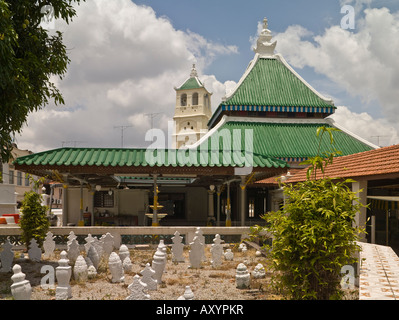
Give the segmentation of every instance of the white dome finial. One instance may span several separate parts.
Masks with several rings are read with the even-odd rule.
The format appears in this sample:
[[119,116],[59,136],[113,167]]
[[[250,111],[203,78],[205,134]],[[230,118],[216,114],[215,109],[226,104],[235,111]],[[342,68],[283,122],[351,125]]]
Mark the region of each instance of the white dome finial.
[[257,41],[256,48],[254,49],[255,53],[257,53],[261,56],[267,57],[268,56],[272,56],[274,55],[274,51],[277,41],[271,42],[272,37],[271,32],[268,28],[268,22],[267,18],[263,18],[263,28],[261,32]]
[[190,75],[190,77],[193,78],[198,76],[195,65],[195,64],[194,62]]

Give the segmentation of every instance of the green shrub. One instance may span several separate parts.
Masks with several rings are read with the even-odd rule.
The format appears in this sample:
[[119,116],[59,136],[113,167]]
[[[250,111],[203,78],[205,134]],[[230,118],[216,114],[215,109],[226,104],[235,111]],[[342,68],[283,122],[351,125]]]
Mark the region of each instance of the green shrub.
[[[257,236],[263,229],[270,232],[273,236],[271,255],[274,273],[273,280],[273,285],[277,288],[289,299],[340,299],[343,294],[340,283],[341,278],[340,271],[343,266],[356,262],[355,255],[359,248],[356,242],[363,229],[354,227],[355,216],[361,206],[356,195],[348,186],[354,180],[336,181],[324,177],[326,166],[332,163],[335,155],[339,154],[339,151],[325,152],[320,156],[320,142],[319,144],[316,157],[307,160],[305,164],[310,164],[307,174],[307,181],[294,184],[287,184],[283,185],[285,201],[283,208],[276,212],[272,212],[262,216],[266,221],[266,227],[257,227],[252,229],[252,237]],[[330,135],[331,144],[335,143],[331,132],[336,128],[319,127],[317,131],[321,143],[322,134],[326,132]],[[319,169],[324,178],[318,180],[316,175]]]
[[41,195],[33,191],[25,193],[23,201],[21,207],[22,216],[20,220],[20,226],[22,230],[22,234],[21,237],[27,248],[32,238],[36,239],[39,246],[41,247],[45,238],[46,234],[49,229],[49,222],[46,216],[46,207],[41,205]]
[[347,185],[351,180],[335,183],[330,179],[308,181],[294,185],[285,185],[284,190],[285,195],[289,198],[282,210],[263,216],[269,224],[269,230],[274,236],[271,254],[274,269],[279,272],[275,274],[274,283],[289,299],[339,299],[342,294],[340,283],[340,272],[343,265],[355,263],[354,253],[359,249],[356,243],[360,230],[353,227],[354,218],[361,205],[356,202],[357,198]]

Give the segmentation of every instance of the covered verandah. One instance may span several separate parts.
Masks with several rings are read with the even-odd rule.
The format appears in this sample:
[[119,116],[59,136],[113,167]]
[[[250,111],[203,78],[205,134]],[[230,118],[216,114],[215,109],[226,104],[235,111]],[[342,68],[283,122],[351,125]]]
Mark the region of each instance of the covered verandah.
[[[129,217],[134,219],[125,219],[123,225],[147,225],[148,220],[152,226],[158,226],[163,221],[168,225],[246,225],[248,213],[246,186],[257,180],[281,174],[288,166],[284,161],[256,154],[250,154],[239,152],[233,156],[228,152],[191,150],[167,150],[80,148],[60,148],[18,158],[14,164],[19,170],[60,182],[63,186],[62,201],[63,212],[62,219],[63,225],[83,225],[85,220],[88,225],[96,225],[97,221],[107,221],[117,217],[119,221]],[[222,203],[225,204],[225,212],[221,213]],[[230,205],[234,197],[234,207]],[[245,161],[251,156],[251,161]],[[86,218],[90,212],[90,219]]]

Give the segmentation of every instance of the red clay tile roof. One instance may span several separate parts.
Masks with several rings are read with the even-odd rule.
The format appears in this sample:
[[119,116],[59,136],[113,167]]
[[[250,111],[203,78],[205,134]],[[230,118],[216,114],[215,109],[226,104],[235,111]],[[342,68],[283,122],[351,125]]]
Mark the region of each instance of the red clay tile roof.
[[[281,177],[283,175],[287,175],[287,173],[283,174],[281,174],[277,176],[274,176],[261,180],[255,182],[255,186],[256,184],[269,185],[278,186],[279,182],[278,181]],[[295,168],[291,168],[287,171],[293,176],[302,171],[302,169]]]
[[[346,156],[335,157],[332,165],[327,166],[325,173],[325,177],[336,178],[354,178],[388,174],[399,174],[399,144],[391,146],[363,152]],[[294,182],[305,181],[307,169],[305,167],[293,177],[288,180],[288,182]],[[318,172],[317,176],[322,177],[321,172]]]

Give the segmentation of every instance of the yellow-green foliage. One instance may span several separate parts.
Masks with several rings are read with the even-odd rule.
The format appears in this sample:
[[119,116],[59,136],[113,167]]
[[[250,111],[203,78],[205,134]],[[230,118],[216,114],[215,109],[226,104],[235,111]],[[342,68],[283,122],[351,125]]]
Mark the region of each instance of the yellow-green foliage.
[[46,216],[46,207],[41,205],[41,196],[34,191],[30,191],[25,193],[21,208],[22,216],[20,220],[20,226],[22,230],[22,240],[26,245],[27,249],[32,238],[35,238],[41,247],[49,228],[49,222]]

